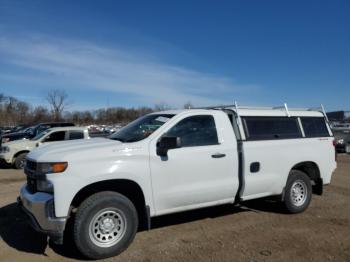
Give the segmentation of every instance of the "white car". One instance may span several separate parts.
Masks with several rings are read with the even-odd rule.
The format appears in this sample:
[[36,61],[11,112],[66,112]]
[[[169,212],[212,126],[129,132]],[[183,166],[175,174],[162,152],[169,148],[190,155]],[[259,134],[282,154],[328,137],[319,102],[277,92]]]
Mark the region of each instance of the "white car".
[[279,196],[289,213],[299,213],[307,208],[311,200],[312,193],[322,194],[323,185],[330,183],[332,172],[336,169],[334,139],[324,114],[318,111],[263,108],[239,108],[235,106],[222,106],[209,109],[193,109],[152,113],[134,121],[107,139],[98,138],[87,141],[76,141],[63,146],[59,144],[41,148],[28,154],[25,170],[27,182],[21,189],[18,202],[31,218],[33,227],[49,236],[57,243],[62,243],[68,217],[72,217],[74,241],[80,252],[88,258],[97,259],[117,255],[128,247],[140,227],[151,228],[151,218],[177,212],[271,196]]
[[53,142],[66,141],[64,140],[87,139],[89,138],[89,136],[87,128],[75,127],[58,127],[48,129],[40,133],[32,139],[27,139],[17,140],[3,144],[0,149],[0,158],[8,164],[12,165],[18,169],[22,169],[24,166],[26,155],[32,150],[40,146],[50,144]]

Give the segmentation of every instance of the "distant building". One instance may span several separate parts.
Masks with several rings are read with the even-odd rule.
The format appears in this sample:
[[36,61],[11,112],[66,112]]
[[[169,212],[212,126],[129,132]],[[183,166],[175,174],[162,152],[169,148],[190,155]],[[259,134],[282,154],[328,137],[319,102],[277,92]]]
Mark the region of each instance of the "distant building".
[[350,111],[333,111],[335,112],[330,112],[326,113],[329,120],[332,121],[337,121],[341,122],[346,121],[350,121]]

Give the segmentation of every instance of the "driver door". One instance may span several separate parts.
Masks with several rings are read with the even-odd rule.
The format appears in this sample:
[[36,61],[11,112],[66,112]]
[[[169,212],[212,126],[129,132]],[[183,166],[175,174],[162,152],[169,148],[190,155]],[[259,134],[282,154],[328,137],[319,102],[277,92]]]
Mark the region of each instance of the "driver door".
[[236,180],[234,163],[237,163],[236,155],[234,154],[235,148],[232,147],[231,143],[227,146],[219,142],[223,139],[218,136],[217,120],[214,114],[206,114],[204,115],[196,115],[185,117],[170,128],[162,135],[179,137],[181,140],[181,147],[169,150],[166,157],[161,157],[156,154],[156,141],[150,142],[150,161],[154,201],[157,215],[223,203],[232,202],[236,192],[238,184]]

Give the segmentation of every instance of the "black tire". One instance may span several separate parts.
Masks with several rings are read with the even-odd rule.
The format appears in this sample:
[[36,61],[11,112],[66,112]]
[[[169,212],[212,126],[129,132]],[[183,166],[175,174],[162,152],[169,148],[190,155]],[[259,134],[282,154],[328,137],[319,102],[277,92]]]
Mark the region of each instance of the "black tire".
[[[73,232],[74,241],[79,251],[85,256],[90,259],[100,259],[115,256],[121,253],[130,245],[134,238],[138,227],[138,215],[135,207],[129,199],[119,193],[108,191],[97,193],[84,200],[79,207],[74,221]],[[112,232],[109,236],[105,237],[112,229],[106,233],[104,226],[110,227],[112,223],[114,230],[120,230],[123,232]],[[101,246],[103,241],[115,241],[119,236],[119,240],[115,243],[111,243],[114,245]],[[121,221],[126,221],[123,228]],[[109,237],[114,238],[114,240],[109,240]],[[111,223],[108,223],[108,219],[111,219]],[[107,224],[104,223],[105,219],[107,219]],[[99,221],[95,219],[102,217]]]
[[29,153],[22,153],[20,154],[19,154],[16,158],[14,162],[14,167],[17,169],[23,169],[24,167],[24,163],[26,156]]
[[284,203],[286,210],[290,213],[300,213],[306,210],[309,205],[311,201],[312,195],[312,188],[310,179],[304,172],[297,170],[292,170],[289,175],[285,188]]

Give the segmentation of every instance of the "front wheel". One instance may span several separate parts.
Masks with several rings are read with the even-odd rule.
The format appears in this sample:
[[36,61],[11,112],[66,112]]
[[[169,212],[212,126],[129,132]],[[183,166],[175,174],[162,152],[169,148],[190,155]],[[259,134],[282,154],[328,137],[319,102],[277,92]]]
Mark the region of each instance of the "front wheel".
[[311,201],[312,195],[312,189],[311,182],[309,178],[305,173],[298,170],[292,170],[289,176],[285,189],[284,204],[288,212],[293,213],[298,213],[302,212],[307,209]]
[[138,216],[134,205],[129,199],[119,193],[107,191],[95,194],[86,199],[79,207],[75,218],[73,234],[76,245],[81,253],[88,258],[93,259],[100,259],[114,256],[119,254],[127,248],[134,238],[138,227]]
[[27,153],[22,153],[20,154],[16,157],[16,158],[14,162],[14,167],[17,169],[23,169],[25,165],[25,159],[27,155]]

